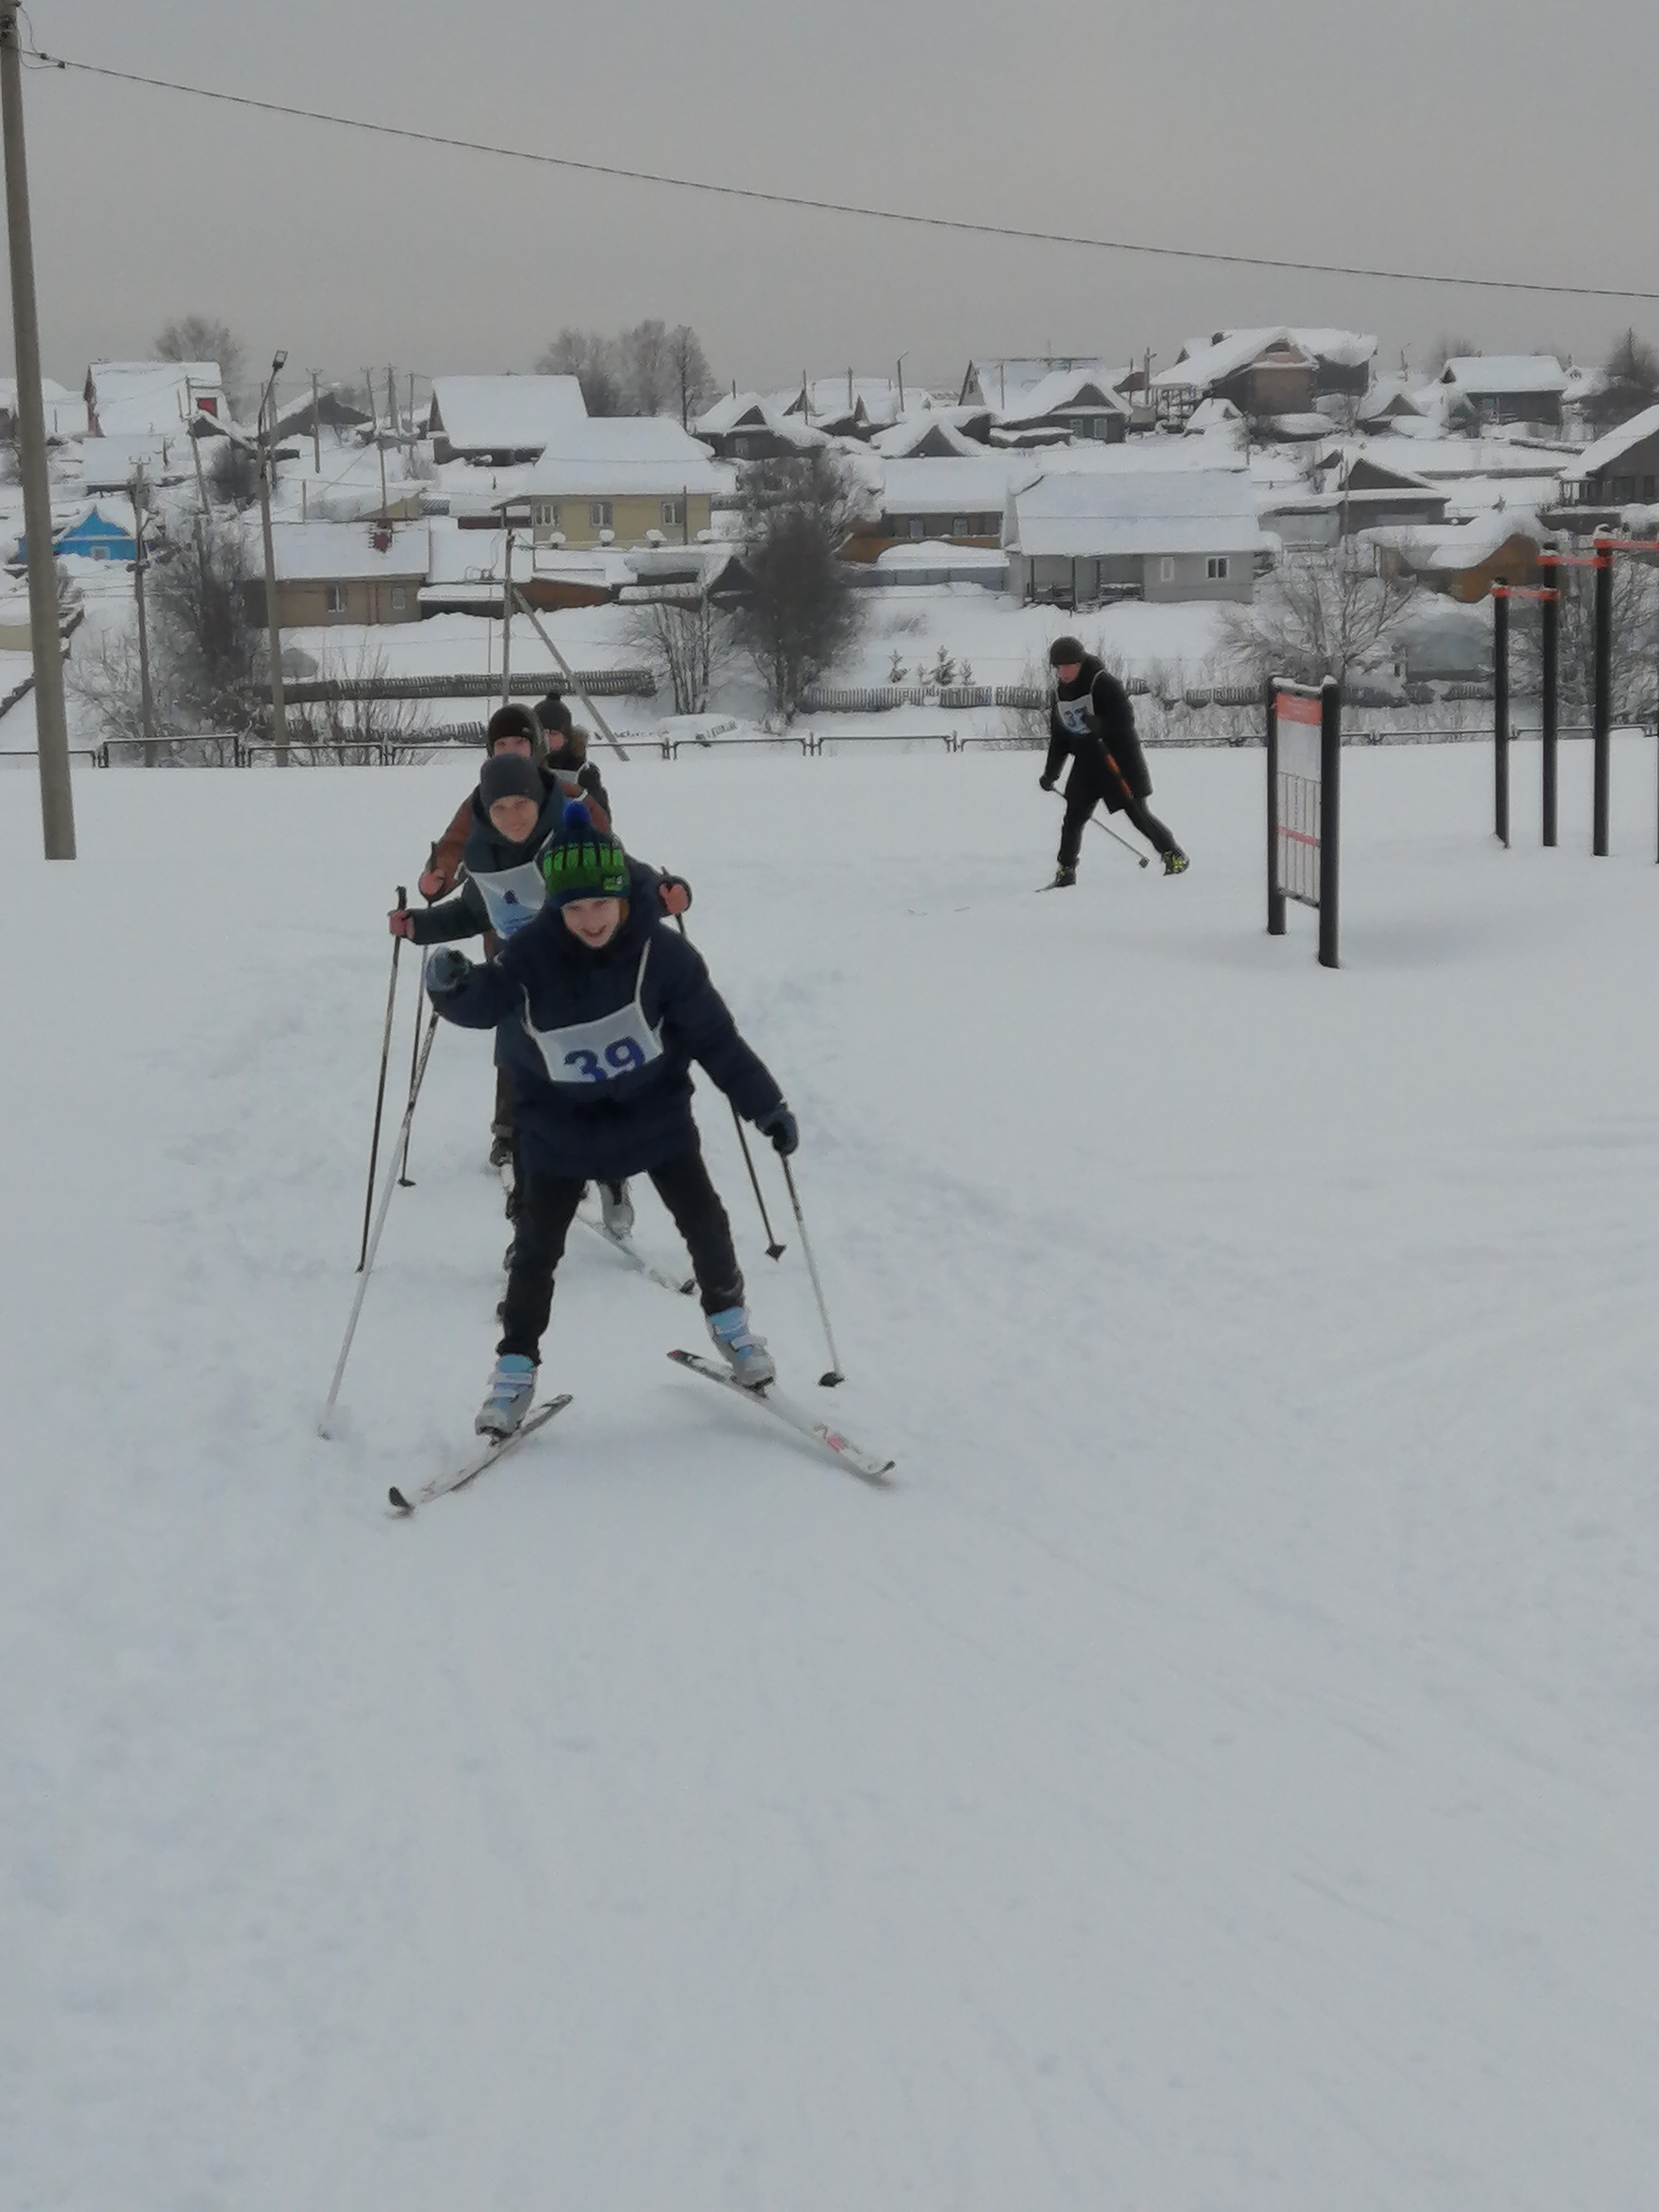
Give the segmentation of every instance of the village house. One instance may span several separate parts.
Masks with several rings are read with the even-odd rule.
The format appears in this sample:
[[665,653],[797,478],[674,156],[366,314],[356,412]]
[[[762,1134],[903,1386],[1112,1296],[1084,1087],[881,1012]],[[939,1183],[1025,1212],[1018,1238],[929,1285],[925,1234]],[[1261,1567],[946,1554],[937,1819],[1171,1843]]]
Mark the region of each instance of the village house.
[[1182,348],[1175,365],[1153,375],[1150,386],[1158,422],[1180,428],[1204,401],[1212,397],[1231,400],[1246,417],[1298,416],[1313,413],[1320,368],[1315,355],[1282,327],[1216,333],[1210,342],[1194,341]]
[[1449,420],[1461,416],[1476,424],[1529,424],[1559,428],[1567,375],[1554,356],[1468,356],[1449,359],[1436,382],[1446,388]]
[[735,474],[671,416],[583,418],[562,426],[521,487],[535,542],[572,545],[635,546],[675,539],[687,544],[712,527],[713,500],[734,492]]
[[1024,392],[1014,405],[1002,410],[990,434],[993,443],[1015,447],[1044,442],[1054,437],[1120,444],[1127,438],[1132,409],[1100,370],[1055,370]]
[[696,438],[709,446],[718,459],[738,462],[788,457],[830,443],[827,432],[810,427],[798,416],[785,415],[773,401],[752,392],[726,395],[702,415],[693,426]]
[[[133,519],[130,509],[125,514],[94,504],[71,523],[54,531],[52,543],[54,556],[85,558],[98,562],[134,562],[137,556]],[[27,536],[19,540],[15,560],[20,564],[27,561]]]
[[588,418],[579,380],[573,375],[487,374],[435,378],[426,426],[439,465],[459,459],[481,466],[504,467],[538,461],[556,434]]
[[1563,471],[1561,479],[1563,501],[1576,508],[1599,508],[1608,520],[1624,506],[1659,504],[1659,405],[1651,406],[1598,439]]
[[229,417],[230,410],[216,362],[94,362],[88,368],[83,391],[87,435],[95,439],[178,434],[186,424],[193,424],[198,409],[210,416]]
[[994,549],[1000,544],[1012,469],[1029,473],[1024,460],[975,449],[966,457],[888,459],[883,465],[878,514],[873,520],[855,531],[842,550],[844,558],[859,562],[874,562],[893,544],[935,540]]
[[[42,376],[41,384],[45,433],[48,444],[58,444],[79,434],[82,427],[82,404],[73,393],[51,378]],[[0,377],[0,443],[14,443],[17,436],[17,387],[15,377]]]
[[193,471],[192,446],[182,425],[176,425],[172,434],[82,440],[80,446],[83,489],[91,495],[123,492],[129,487],[140,467],[153,487],[184,482]]
[[1006,506],[1002,540],[1008,556],[1008,590],[1024,601],[1052,601],[1072,609],[1119,597],[1139,597],[1152,603],[1204,599],[1248,602],[1253,599],[1257,556],[1272,549],[1258,522],[1255,492],[1247,470],[1190,467],[1161,470],[1148,467],[1125,470],[1054,471],[1012,485]]
[[845,436],[866,441],[878,430],[887,428],[897,421],[902,411],[902,395],[896,385],[884,378],[860,378],[849,370],[840,375],[805,380],[794,392],[773,394],[772,405],[781,416],[794,418],[830,437]]
[[[421,619],[420,592],[429,567],[429,532],[426,523],[396,526],[378,523],[278,523],[272,531],[278,628],[397,623]],[[250,566],[241,585],[247,620],[264,628],[266,616],[262,549],[257,532],[250,540]]]

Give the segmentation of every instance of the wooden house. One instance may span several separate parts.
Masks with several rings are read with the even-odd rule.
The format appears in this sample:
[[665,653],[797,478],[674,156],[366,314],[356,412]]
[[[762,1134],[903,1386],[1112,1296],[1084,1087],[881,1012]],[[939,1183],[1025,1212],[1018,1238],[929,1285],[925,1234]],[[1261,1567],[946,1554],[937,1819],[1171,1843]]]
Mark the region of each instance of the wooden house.
[[[427,578],[430,556],[428,526],[425,524],[357,523],[278,523],[272,531],[279,628],[410,623],[420,619],[419,593]],[[252,542],[252,564],[241,584],[247,617],[257,627],[265,626],[265,599],[261,550],[257,535]]]
[[712,527],[713,500],[735,490],[735,473],[671,416],[583,418],[562,426],[528,475],[519,495],[527,499],[532,537],[538,544],[556,541],[568,546],[640,546],[663,539],[690,542]]
[[1437,381],[1444,389],[1449,416],[1462,415],[1476,424],[1525,423],[1559,428],[1567,377],[1555,356],[1476,356],[1448,359]]
[[1209,342],[1195,341],[1182,348],[1176,363],[1152,378],[1151,390],[1158,422],[1180,427],[1210,397],[1230,399],[1245,417],[1299,416],[1313,412],[1320,367],[1314,355],[1284,326],[1216,333]]
[[437,463],[462,460],[483,466],[503,467],[538,461],[556,434],[588,419],[580,382],[574,375],[508,374],[441,376],[434,380],[427,425]]

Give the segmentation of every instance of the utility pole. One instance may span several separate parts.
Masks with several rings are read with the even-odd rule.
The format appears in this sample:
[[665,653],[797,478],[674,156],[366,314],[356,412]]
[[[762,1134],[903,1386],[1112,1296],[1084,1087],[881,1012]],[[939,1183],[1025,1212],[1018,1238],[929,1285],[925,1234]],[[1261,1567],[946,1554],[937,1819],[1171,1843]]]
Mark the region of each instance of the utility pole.
[[[271,494],[274,462],[271,442],[264,432],[265,405],[262,397],[257,457],[264,568],[264,593],[268,635],[272,732],[276,763],[282,768],[289,765],[289,740],[286,720],[271,509]],[[271,383],[287,356],[279,352],[273,359]]]
[[209,513],[209,503],[201,459],[200,420],[193,392],[193,380],[187,375],[185,379],[186,415],[186,434],[190,441],[198,486],[200,513],[204,516]]
[[313,420],[313,428],[314,473],[319,477],[321,470],[319,374],[314,369],[311,374]]
[[140,670],[142,721],[145,767],[156,767],[159,757],[155,726],[148,640],[145,591],[146,554],[143,531],[149,488],[142,461],[137,467],[129,487],[134,517],[135,538],[134,582]]
[[48,477],[23,117],[18,0],[0,0],[0,94],[17,385],[18,454],[24,495],[39,769],[45,857],[50,860],[74,860],[76,854]]
[[504,533],[504,580],[502,594],[502,638],[501,696],[503,706],[508,702],[510,678],[510,636],[512,610],[515,589],[513,576],[514,536],[511,527],[506,527]]

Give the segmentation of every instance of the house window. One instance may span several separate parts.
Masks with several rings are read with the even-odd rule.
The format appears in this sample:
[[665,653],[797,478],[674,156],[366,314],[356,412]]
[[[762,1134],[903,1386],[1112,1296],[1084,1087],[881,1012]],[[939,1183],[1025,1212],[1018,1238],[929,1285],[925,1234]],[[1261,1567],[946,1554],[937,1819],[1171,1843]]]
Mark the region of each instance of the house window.
[[921,540],[926,536],[925,519],[918,516],[914,516],[908,519],[906,526],[906,533],[911,539]]
[[343,583],[330,583],[325,586],[325,611],[331,615],[344,614],[347,611],[347,586]]
[[965,516],[958,516],[952,519],[951,535],[955,538],[966,538],[969,533],[969,518]]
[[1230,572],[1230,556],[1212,556],[1206,557],[1206,579],[1210,580],[1226,580]]
[[532,522],[534,527],[556,531],[559,526],[559,508],[556,502],[544,501],[534,502]]
[[665,501],[661,502],[661,522],[664,529],[684,529],[686,523],[686,506],[684,499]]
[[390,600],[391,611],[395,613],[406,611],[406,588],[401,585],[395,585],[391,587]]
[[589,519],[590,527],[598,530],[613,527],[613,503],[608,501],[597,501],[589,502]]
[[1644,502],[1652,503],[1659,497],[1659,477],[1650,474],[1643,476],[1641,497]]
[[1170,583],[1174,581],[1175,574],[1175,562],[1173,556],[1161,556],[1159,565],[1159,581],[1164,583]]
[[1635,478],[1631,476],[1621,476],[1613,478],[1613,496],[1617,502],[1626,502],[1635,498]]

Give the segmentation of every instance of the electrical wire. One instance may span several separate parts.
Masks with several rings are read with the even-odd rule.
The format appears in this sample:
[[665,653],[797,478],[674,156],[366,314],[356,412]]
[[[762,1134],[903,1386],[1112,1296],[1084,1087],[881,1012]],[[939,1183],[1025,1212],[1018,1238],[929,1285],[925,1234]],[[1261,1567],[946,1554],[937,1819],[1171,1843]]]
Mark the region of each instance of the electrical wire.
[[1557,297],[1644,301],[1659,301],[1659,291],[1462,275],[1297,259],[1067,234],[834,200],[621,167],[481,142],[160,78],[33,49],[28,57],[34,64],[290,118],[331,125],[387,138],[611,179],[795,210],[1003,240],[1276,271]]

